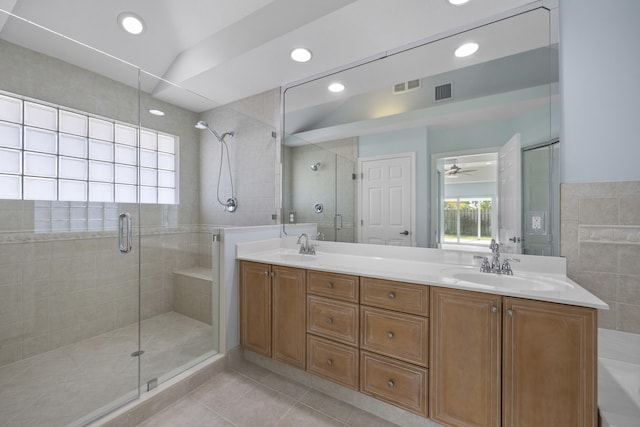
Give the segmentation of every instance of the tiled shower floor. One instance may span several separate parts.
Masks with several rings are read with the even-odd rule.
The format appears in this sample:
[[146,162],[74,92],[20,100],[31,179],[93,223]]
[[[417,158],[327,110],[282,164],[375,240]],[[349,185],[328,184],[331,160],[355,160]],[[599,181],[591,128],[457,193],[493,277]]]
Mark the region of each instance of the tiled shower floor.
[[[128,326],[17,362],[0,367],[0,427],[66,426],[129,394],[135,396],[138,379],[138,359],[130,354],[138,349],[138,324]],[[146,384],[148,380],[168,373],[211,351],[213,347],[213,327],[209,325],[174,312],[170,312],[142,321],[141,326],[141,347],[144,353],[141,357],[141,384]]]

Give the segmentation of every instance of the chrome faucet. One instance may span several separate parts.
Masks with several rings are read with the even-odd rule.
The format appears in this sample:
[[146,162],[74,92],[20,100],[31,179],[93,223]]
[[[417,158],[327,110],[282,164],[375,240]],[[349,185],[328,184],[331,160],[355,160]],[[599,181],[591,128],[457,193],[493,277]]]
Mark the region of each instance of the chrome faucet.
[[490,244],[490,248],[492,251],[491,272],[493,272],[499,274],[501,273],[501,265],[499,257],[500,257],[499,248],[500,245],[494,240],[496,239],[492,239]]
[[[304,254],[315,255],[316,253],[315,249],[315,245],[311,244],[309,244],[309,238],[307,234],[303,233],[298,237],[297,244],[301,244],[299,252],[300,254]],[[302,240],[304,236],[304,242],[303,244]]]
[[513,273],[510,262],[518,262],[521,260],[514,258],[509,258],[505,259],[501,264],[500,259],[500,254],[499,250],[500,246],[493,238],[490,244],[490,248],[492,252],[492,259],[489,263],[488,257],[484,257],[476,256],[473,258],[482,258],[482,263],[480,269],[481,272],[500,274],[509,275],[513,275]]

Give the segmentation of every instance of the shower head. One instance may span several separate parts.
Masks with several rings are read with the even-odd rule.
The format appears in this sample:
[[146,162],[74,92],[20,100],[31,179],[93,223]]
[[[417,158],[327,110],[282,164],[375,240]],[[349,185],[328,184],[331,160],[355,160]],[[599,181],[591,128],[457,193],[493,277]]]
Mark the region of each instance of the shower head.
[[316,163],[310,165],[310,169],[315,172],[316,170],[317,172],[321,163],[320,162],[316,162]]
[[228,132],[226,132],[221,136],[204,121],[199,121],[195,124],[195,128],[202,130],[206,129],[207,130],[213,134],[220,142],[224,142],[224,138],[227,136],[231,136],[232,137],[236,134],[232,131]]

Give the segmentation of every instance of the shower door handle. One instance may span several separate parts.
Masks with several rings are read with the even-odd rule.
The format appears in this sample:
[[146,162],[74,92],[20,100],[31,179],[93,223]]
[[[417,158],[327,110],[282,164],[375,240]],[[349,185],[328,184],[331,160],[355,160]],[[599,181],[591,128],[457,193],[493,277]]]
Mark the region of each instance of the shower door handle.
[[[334,228],[337,232],[337,230],[342,230],[343,226],[342,214],[335,214],[334,219]],[[338,218],[339,220],[339,226],[338,223]]]
[[[132,222],[130,214],[127,212],[122,212],[119,216],[119,249],[121,253],[129,253],[132,248]],[[126,223],[126,237],[125,234],[125,221]]]

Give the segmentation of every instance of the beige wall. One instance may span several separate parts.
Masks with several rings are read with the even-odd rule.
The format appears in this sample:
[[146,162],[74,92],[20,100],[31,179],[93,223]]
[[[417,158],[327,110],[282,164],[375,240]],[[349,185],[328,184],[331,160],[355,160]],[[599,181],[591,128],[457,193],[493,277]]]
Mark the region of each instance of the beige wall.
[[640,181],[622,182],[566,184],[561,185],[561,255],[567,257],[568,275],[579,284],[608,303],[611,310],[599,312],[599,327],[619,330],[627,332],[640,333]]

